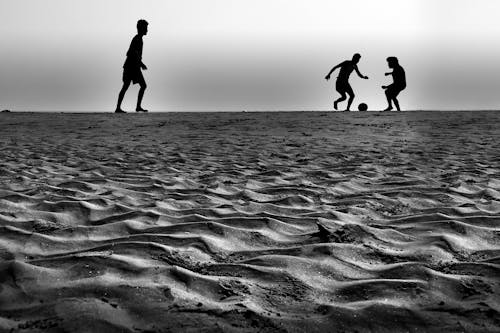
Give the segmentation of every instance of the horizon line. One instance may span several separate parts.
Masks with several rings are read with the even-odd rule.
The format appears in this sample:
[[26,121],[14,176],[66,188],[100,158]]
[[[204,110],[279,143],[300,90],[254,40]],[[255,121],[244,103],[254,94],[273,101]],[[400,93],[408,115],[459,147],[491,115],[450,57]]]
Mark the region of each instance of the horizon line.
[[[389,111],[379,110],[369,110],[365,111],[353,110],[349,111],[331,110],[318,110],[312,109],[308,110],[304,109],[300,110],[191,110],[187,111],[175,110],[151,110],[145,113],[221,113],[254,113],[275,112],[279,112],[283,113],[288,112],[319,112],[336,113],[359,112],[363,113],[366,112],[482,112],[495,112],[500,111],[500,107],[499,109],[411,109],[398,111],[396,110]],[[97,113],[101,114],[115,113],[114,111],[90,110],[15,110],[4,109],[1,113]],[[128,114],[144,114],[143,112],[127,111]]]

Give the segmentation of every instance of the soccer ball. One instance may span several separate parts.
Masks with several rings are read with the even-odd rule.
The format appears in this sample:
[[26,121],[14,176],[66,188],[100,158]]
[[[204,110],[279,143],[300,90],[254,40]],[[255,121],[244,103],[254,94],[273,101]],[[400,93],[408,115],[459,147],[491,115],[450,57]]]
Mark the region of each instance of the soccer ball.
[[368,107],[366,103],[360,103],[358,106],[358,110],[361,111],[367,111],[368,109]]

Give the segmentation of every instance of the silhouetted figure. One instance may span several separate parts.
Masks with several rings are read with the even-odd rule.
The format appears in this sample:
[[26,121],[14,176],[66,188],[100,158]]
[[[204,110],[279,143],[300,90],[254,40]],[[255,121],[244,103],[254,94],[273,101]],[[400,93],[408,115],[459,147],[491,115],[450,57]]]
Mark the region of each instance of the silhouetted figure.
[[147,112],[147,110],[143,109],[141,105],[144,93],[147,86],[142,73],[142,69],[147,70],[147,66],[142,63],[143,42],[142,37],[146,35],[148,31],[148,22],[142,19],[137,22],[137,35],[133,37],[128,51],[126,60],[123,67],[123,85],[118,97],[117,107],[115,113],[126,113],[120,108],[125,94],[131,82],[134,84],[139,83],[140,87],[136,109],[137,112]]
[[349,77],[354,70],[355,70],[359,77],[364,79],[368,79],[368,77],[361,74],[358,69],[357,65],[361,57],[358,53],[353,55],[352,60],[347,60],[339,64],[332,68],[325,78],[327,80],[329,80],[332,73],[335,69],[340,68],[339,74],[337,78],[336,85],[336,90],[340,93],[341,97],[334,102],[334,109],[337,110],[338,103],[344,101],[346,98],[346,94],[348,94],[349,98],[346,111],[350,111],[350,107],[354,99],[355,95],[349,83]]
[[385,76],[392,75],[393,79],[393,83],[388,86],[382,86],[383,89],[385,89],[385,93],[388,103],[388,107],[384,111],[392,111],[392,101],[396,107],[397,111],[400,111],[399,103],[397,97],[400,92],[406,88],[406,78],[404,69],[400,66],[397,57],[387,57],[388,67],[393,69],[393,72],[385,73]]

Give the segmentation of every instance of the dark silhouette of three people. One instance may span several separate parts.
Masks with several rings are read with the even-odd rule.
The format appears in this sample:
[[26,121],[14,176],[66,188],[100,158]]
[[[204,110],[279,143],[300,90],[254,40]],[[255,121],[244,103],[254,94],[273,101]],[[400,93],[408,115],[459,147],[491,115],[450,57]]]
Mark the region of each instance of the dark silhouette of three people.
[[[147,86],[141,70],[147,70],[146,65],[142,62],[143,42],[143,36],[147,35],[148,31],[148,22],[142,19],[137,22],[137,35],[133,37],[127,53],[127,57],[123,67],[123,85],[119,93],[116,109],[115,113],[127,113],[120,108],[124,97],[131,83],[140,85],[137,102],[136,112],[149,112],[141,106],[142,100]],[[349,111],[355,96],[354,92],[349,82],[349,78],[354,70],[360,78],[368,79],[368,76],[362,75],[359,70],[357,65],[361,57],[361,54],[355,53],[351,60],[346,60],[332,68],[324,79],[329,80],[332,73],[338,68],[340,68],[336,83],[336,89],[341,96],[334,103],[334,109],[338,110],[338,104],[346,99],[346,95],[349,95],[346,111]],[[395,105],[397,110],[400,111],[399,103],[397,99],[398,94],[406,88],[406,78],[404,69],[400,66],[397,57],[387,57],[388,67],[394,70],[384,75],[392,75],[393,79],[393,83],[387,86],[381,86],[385,89],[385,93],[388,103],[388,107],[384,111],[392,111],[392,102]]]
[[143,109],[141,105],[145,90],[147,86],[141,70],[147,70],[146,66],[142,61],[143,42],[142,37],[146,35],[148,31],[148,22],[142,19],[137,22],[137,35],[133,37],[128,51],[126,60],[123,66],[123,85],[119,94],[115,113],[126,113],[120,108],[125,94],[131,83],[140,85],[140,88],[137,101],[136,112],[147,112],[147,110]]
[[[347,107],[345,111],[350,111],[350,108],[355,96],[354,92],[349,82],[349,77],[354,70],[360,78],[368,79],[368,77],[360,73],[357,65],[361,57],[361,54],[355,53],[351,60],[347,60],[333,67],[324,79],[329,80],[333,72],[338,68],[340,68],[336,83],[336,90],[342,96],[334,101],[334,109],[338,110],[338,104],[346,99],[346,95],[349,95]],[[388,107],[383,111],[388,111],[392,110],[392,101],[399,112],[400,110],[399,104],[397,97],[400,92],[406,88],[406,78],[404,69],[400,66],[397,57],[388,57],[387,60],[389,68],[393,68],[393,72],[387,73],[385,75],[393,75],[393,83],[387,86],[382,86],[385,91],[388,103]]]

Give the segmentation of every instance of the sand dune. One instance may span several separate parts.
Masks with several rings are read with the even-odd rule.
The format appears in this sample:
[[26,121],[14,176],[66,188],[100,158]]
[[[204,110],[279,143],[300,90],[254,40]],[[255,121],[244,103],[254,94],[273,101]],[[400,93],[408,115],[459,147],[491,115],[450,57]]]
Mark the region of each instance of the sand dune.
[[220,113],[124,114],[55,114],[10,113],[0,115],[0,331],[27,332],[335,332],[436,331],[493,332],[500,330],[500,155],[498,150],[500,113],[492,112],[360,113]]

